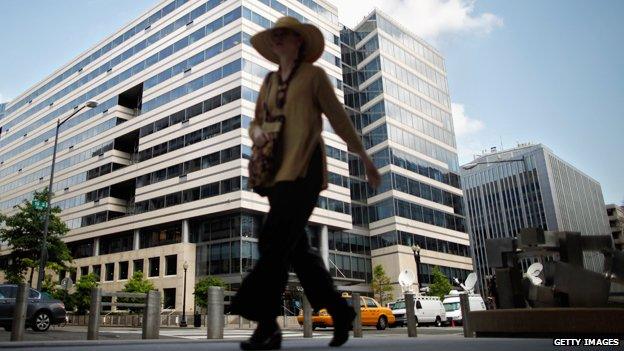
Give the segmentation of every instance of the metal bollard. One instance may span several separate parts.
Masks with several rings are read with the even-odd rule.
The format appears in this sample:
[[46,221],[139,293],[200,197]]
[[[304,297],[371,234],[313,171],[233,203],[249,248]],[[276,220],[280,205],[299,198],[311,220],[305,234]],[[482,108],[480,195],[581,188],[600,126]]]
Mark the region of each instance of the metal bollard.
[[25,283],[18,284],[18,288],[12,322],[11,336],[10,341],[22,341],[24,336],[26,320],[28,303],[29,286]]
[[464,337],[473,337],[472,332],[470,329],[470,325],[468,315],[470,310],[469,301],[469,296],[467,293],[464,293],[460,294],[460,304],[462,316],[462,325],[463,329]]
[[94,287],[91,291],[91,299],[90,304],[88,325],[88,329],[87,340],[98,340],[99,336],[100,318],[101,303],[102,291],[100,287]]
[[404,298],[406,309],[405,315],[407,323],[408,337],[417,337],[416,315],[415,314],[415,301],[413,293],[405,293]]
[[305,295],[303,297],[303,317],[304,315],[303,334],[304,338],[312,338],[313,332],[312,309],[312,308],[309,301]]
[[208,290],[207,307],[207,339],[223,339],[224,317],[224,295],[222,287],[210,286]]
[[147,293],[145,302],[146,304],[143,315],[142,335],[142,339],[159,339],[159,331],[161,322],[160,318],[161,308],[161,295],[159,291],[152,290]]
[[353,322],[353,336],[359,338],[363,337],[362,329],[361,308],[361,302],[360,293],[353,293],[352,296],[352,305],[355,311],[356,315],[356,316]]

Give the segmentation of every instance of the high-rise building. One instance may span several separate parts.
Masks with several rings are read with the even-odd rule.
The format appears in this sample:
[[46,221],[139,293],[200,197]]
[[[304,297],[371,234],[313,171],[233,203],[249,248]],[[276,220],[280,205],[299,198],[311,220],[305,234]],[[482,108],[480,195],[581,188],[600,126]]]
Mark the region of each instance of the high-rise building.
[[[524,144],[512,149],[492,152],[481,156],[466,165],[462,166],[461,174],[466,206],[473,261],[479,280],[479,288],[483,291],[485,284],[485,278],[493,273],[487,262],[485,240],[492,238],[515,237],[522,228],[536,227],[551,231],[570,231],[579,232],[583,235],[603,235],[610,232],[606,215],[601,187],[598,182],[555,155],[551,150],[541,144],[536,145]],[[598,254],[585,252],[585,266],[596,271],[602,270],[602,263]]]
[[[326,50],[317,63],[327,71],[339,97],[343,99],[343,76],[355,79],[345,88],[353,118],[384,177],[383,186],[374,193],[364,185],[360,165],[325,119],[323,134],[326,140],[330,186],[321,196],[307,228],[312,245],[320,250],[339,289],[371,293],[372,264],[382,263],[396,286],[396,274],[403,268],[415,268],[411,244],[420,244],[421,279],[427,283],[432,265],[438,265],[450,276],[464,277],[471,268],[461,200],[456,153],[443,60],[439,53],[383,14],[374,12],[353,31],[340,29],[336,7],[325,0],[165,0],[7,104],[0,129],[0,212],[14,214],[17,205],[48,184],[56,123],[90,100],[98,100],[97,108],[84,109],[61,126],[55,172],[53,205],[62,208],[61,218],[71,228],[66,237],[77,270],[65,273],[74,279],[95,272],[105,290],[120,290],[135,271],[142,271],[164,295],[164,307],[182,310],[183,263],[189,263],[187,282],[190,288],[197,280],[210,275],[224,279],[234,290],[258,258],[257,237],[268,203],[247,188],[247,165],[251,143],[245,130],[252,118],[258,89],[268,71],[277,67],[260,57],[249,44],[249,36],[271,25],[284,14],[318,25],[326,39]],[[298,298],[297,280],[292,275],[286,299]],[[2,246],[0,264],[10,264],[10,249]],[[192,288],[188,289],[186,298],[192,302]],[[350,60],[342,65],[341,55]]]
[[[472,270],[468,237],[465,230],[462,194],[459,180],[457,154],[444,61],[440,53],[379,10],[374,10],[354,29],[342,28],[343,80],[346,104],[356,127],[361,132],[365,147],[383,176],[381,186],[373,191],[363,179],[363,168],[358,159],[350,156],[352,211],[354,231],[370,234],[372,266],[381,264],[390,277],[396,297],[401,291],[397,281],[401,270],[409,269],[415,272],[421,287],[431,283],[433,266],[438,266],[447,277],[463,279]],[[411,249],[417,247],[421,248],[418,254]]]
[[619,250],[624,251],[624,208],[620,206],[613,204],[607,204],[606,207],[609,224],[613,238],[615,247]]

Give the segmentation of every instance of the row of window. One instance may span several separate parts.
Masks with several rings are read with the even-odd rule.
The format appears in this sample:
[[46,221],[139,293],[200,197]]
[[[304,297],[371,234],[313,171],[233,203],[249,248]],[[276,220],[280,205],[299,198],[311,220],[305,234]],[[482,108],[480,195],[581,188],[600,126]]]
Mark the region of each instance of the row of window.
[[175,88],[148,101],[143,104],[142,113],[145,113],[170,102],[198,90],[219,80],[240,71],[241,69],[241,59],[238,59],[227,64],[193,80]]
[[372,274],[371,259],[360,257],[356,257],[348,255],[329,253],[330,267],[330,276],[337,278],[346,278],[361,279],[368,283],[372,282]]
[[389,198],[379,202],[368,206],[368,216],[371,223],[377,221],[394,216],[397,216],[461,232],[465,232],[465,220],[463,217],[433,209],[403,200]]
[[[60,114],[68,111],[72,108],[90,99],[123,81],[138,73],[173,53],[170,46],[159,53],[158,56],[153,55],[149,58],[138,63],[116,76],[65,105],[43,119],[47,121],[48,117],[54,114]],[[135,45],[101,66],[95,71],[104,73],[112,70],[113,67],[132,57],[171,33],[177,29],[185,26],[192,21],[190,13],[188,13],[151,36]],[[58,93],[39,104],[37,108],[44,107],[53,104],[55,100],[67,95],[87,82],[81,80],[67,87]],[[41,123],[41,118],[34,123],[25,128],[32,130]],[[33,111],[34,108],[15,119],[23,120],[29,112]],[[218,0],[210,0],[213,7],[218,5],[222,2]],[[198,16],[204,13],[196,13]],[[182,49],[184,47],[179,47],[178,50]],[[91,79],[96,78],[93,75]],[[19,131],[18,135],[23,132]],[[206,5],[202,5],[199,9]]]
[[[55,77],[44,85],[34,91],[11,106],[6,113],[11,113],[50,89],[76,72],[80,72],[84,67],[123,43],[135,35],[140,33],[145,29],[151,26],[163,17],[167,15],[183,4],[188,0],[174,0],[164,7],[154,13],[148,18],[131,28],[123,34],[104,45],[93,53],[62,73]],[[212,3],[218,4],[222,1],[212,1]],[[207,6],[205,4],[201,6]]]
[[[436,266],[449,280],[450,284],[454,285],[458,284],[452,279],[457,278],[461,282],[465,281],[467,277],[472,271],[463,269],[444,266]],[[433,272],[435,266],[421,263],[418,268],[418,277],[421,281],[420,284],[432,284],[434,279]]]
[[197,171],[211,167],[234,160],[242,158],[250,159],[251,151],[249,147],[237,145],[229,148],[171,166],[146,174],[140,176],[136,178],[136,189],[170,179],[175,178]]
[[339,160],[343,162],[348,162],[348,152],[338,149],[328,145],[326,145],[326,153],[327,157],[330,157]]
[[[40,145],[40,143],[48,141],[50,147],[39,152],[34,156],[20,162],[20,168],[26,165],[34,163],[52,156],[53,152],[53,144],[54,130],[53,130],[41,135],[26,140],[17,147],[13,149],[10,153],[16,155],[26,151],[30,151]],[[92,138],[126,121],[120,118],[112,118],[96,126],[69,138],[58,142],[57,150],[62,150],[70,148],[79,143]],[[11,167],[18,167],[15,165]]]
[[416,151],[447,164],[450,170],[457,172],[459,167],[456,153],[455,153],[429,141],[401,129],[393,125],[388,125],[384,124],[370,131],[363,136],[364,145],[368,149],[389,139],[412,150]]
[[[118,269],[117,276],[115,276],[115,263],[104,263],[104,274],[102,277],[102,265],[82,266],[79,268],[80,276],[88,275],[91,267],[91,272],[95,275],[97,280],[102,281],[109,282],[117,280],[124,280],[128,279],[130,275],[129,268],[129,261],[122,261],[118,263]],[[177,274],[177,255],[165,255],[165,276],[173,276]],[[152,257],[148,259],[148,266],[147,277],[160,277],[160,257]],[[133,260],[133,273],[139,272],[143,272],[144,268],[144,259]],[[65,277],[66,272],[61,272],[59,276],[59,281]],[[72,279],[77,279],[75,275]]]
[[461,189],[460,179],[458,174],[447,170],[423,160],[417,157],[395,149],[389,148],[385,148],[378,151],[372,155],[373,162],[378,169],[387,165],[392,164],[402,168],[438,181],[452,186],[456,188]]
[[[251,121],[251,117],[239,115],[192,132],[143,150],[139,152],[139,163],[165,154],[179,149],[183,147],[195,144],[215,137],[243,127],[247,127]],[[240,97],[240,90],[235,88],[236,92]]]
[[399,86],[395,83],[387,78],[383,78],[383,86],[386,90],[384,92],[398,100],[407,104],[412,108],[425,114],[442,123],[446,130],[453,130],[452,123],[452,118],[450,113],[436,106],[425,99],[410,91],[404,88]]
[[184,190],[162,196],[135,203],[134,213],[138,214],[152,211],[181,204],[208,198],[240,190],[246,188],[247,184],[247,177],[235,177],[207,184],[202,186]]
[[445,129],[414,113],[391,102],[386,100],[382,100],[369,108],[361,114],[361,126],[365,127],[384,116],[391,118],[415,129],[448,145],[456,148],[455,137],[452,131]]
[[[242,42],[242,36],[244,33],[240,32],[231,36],[220,42],[213,45],[205,50],[198,53],[189,58],[178,63],[145,80],[144,85],[144,91],[163,82],[178,74],[189,71],[195,66],[205,61],[238,45]],[[208,34],[212,33],[223,25],[223,20],[220,19],[201,28],[190,35],[182,39],[184,41],[177,45],[172,43],[171,50],[175,52],[181,49],[182,46],[187,46],[203,38]],[[218,24],[217,28],[214,27]]]
[[377,22],[378,28],[384,32],[391,35],[393,38],[407,47],[413,52],[415,52],[429,62],[441,70],[444,70],[444,62],[442,57],[429,48],[419,40],[413,37],[383,17],[381,16],[377,16]]
[[329,250],[334,250],[338,251],[363,255],[370,255],[370,250],[371,250],[369,237],[367,236],[339,231],[328,230],[328,242]]
[[[93,147],[63,160],[59,162],[55,163],[55,168],[59,171],[77,164],[86,160],[104,153],[113,149],[113,142],[111,141],[98,146]],[[86,172],[77,175],[54,183],[52,189],[54,191],[67,188],[69,183],[74,181],[74,179],[86,179]],[[34,173],[24,176],[31,181],[48,176],[50,171],[50,165]],[[18,197],[0,202],[0,209],[6,209],[20,203],[24,199],[24,195],[17,196]]]
[[200,244],[196,246],[196,274],[200,276],[223,274],[240,274],[251,270],[258,260],[260,256],[257,242],[244,240],[236,240],[221,243],[209,244]]
[[[303,23],[309,23],[310,21],[302,15],[278,1],[279,0],[259,0],[259,1],[281,13],[285,16],[290,16],[296,18]],[[321,27],[318,27],[324,36],[326,41],[332,42],[336,45],[339,45],[339,38],[332,33],[328,31]],[[318,10],[323,12],[328,11],[319,5],[314,8],[316,13],[318,8]],[[262,27],[268,28],[273,27],[274,22],[269,22],[267,26]]]
[[197,243],[233,238],[242,237],[258,238],[262,225],[262,216],[260,215],[245,213],[238,213],[214,217],[206,217],[194,218],[189,220],[190,242]]
[[[59,130],[59,137],[65,131],[102,113],[106,113],[108,109],[118,105],[118,97],[116,96],[91,109],[87,109],[87,111],[73,117],[63,124]],[[23,159],[8,167],[0,167],[0,177],[4,177],[28,166],[45,159],[51,155],[53,146],[51,144],[49,148],[25,159]],[[9,151],[0,155],[1,160],[0,165],[4,164],[7,160],[27,150],[30,150],[35,147],[37,143],[43,143],[47,140],[52,141],[55,135],[55,127],[45,132],[28,140],[36,140],[35,144],[30,144],[28,149],[21,148],[19,144],[17,149]],[[16,152],[18,148],[20,151]]]
[[462,197],[427,184],[409,178],[395,173],[386,173],[382,175],[382,180],[380,185],[376,190],[369,187],[367,196],[370,197],[383,193],[391,189],[394,189],[399,191],[453,208],[456,214],[463,215],[463,204]]
[[448,95],[448,87],[446,77],[423,61],[394,43],[382,37],[380,39],[380,46],[382,51],[394,59],[404,63],[409,67],[415,70],[432,82],[441,90]]
[[386,233],[371,236],[371,249],[376,249],[396,245],[401,245],[410,246],[417,245],[422,249],[466,257],[470,257],[470,246],[444,240],[401,231],[391,231]]
[[[264,28],[272,28],[274,25],[273,21],[271,21],[259,14],[243,6],[242,11],[242,17],[259,25]],[[320,58],[323,59],[329,63],[340,68],[341,64],[340,58],[335,56],[327,51],[324,51]],[[323,34],[326,40],[330,42],[334,42],[334,44],[339,45],[339,38],[331,33],[320,27],[319,28]],[[276,1],[272,0],[272,4],[280,4]],[[307,22],[306,18],[301,22]],[[289,12],[295,12],[289,9],[288,9]],[[244,43],[249,44],[249,41]]]
[[205,113],[241,98],[241,87],[236,87],[220,94],[214,96],[206,100],[162,118],[154,122],[141,127],[139,131],[139,136],[143,137],[188,120],[204,113]]
[[[383,57],[381,61],[383,71],[389,74],[389,76],[406,84],[411,88],[430,98],[443,106],[445,106],[450,109],[451,106],[449,96],[444,92],[435,87],[408,70],[397,64]],[[401,101],[408,101],[405,99],[401,99]]]

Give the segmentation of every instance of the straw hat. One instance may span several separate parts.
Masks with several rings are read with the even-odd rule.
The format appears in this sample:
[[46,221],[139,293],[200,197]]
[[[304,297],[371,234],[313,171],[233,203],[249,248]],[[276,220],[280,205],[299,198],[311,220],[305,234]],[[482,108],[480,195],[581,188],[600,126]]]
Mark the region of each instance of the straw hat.
[[314,62],[321,56],[324,50],[324,38],[322,33],[316,26],[309,24],[303,24],[295,18],[289,16],[285,16],[278,19],[273,27],[255,34],[251,39],[252,46],[266,59],[275,63],[279,64],[279,57],[274,53],[272,49],[271,32],[276,29],[284,28],[292,30],[301,35],[303,39],[305,48],[302,59],[305,62]]

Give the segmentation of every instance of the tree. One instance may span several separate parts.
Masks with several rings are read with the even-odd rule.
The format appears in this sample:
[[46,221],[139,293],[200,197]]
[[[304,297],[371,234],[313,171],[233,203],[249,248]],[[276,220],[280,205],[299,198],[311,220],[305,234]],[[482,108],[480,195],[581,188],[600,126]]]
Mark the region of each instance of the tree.
[[452,286],[449,281],[448,277],[445,276],[437,266],[435,266],[432,271],[433,277],[433,283],[429,285],[429,294],[433,296],[437,296],[443,299],[445,295],[449,293],[452,288]]
[[[13,283],[23,282],[26,271],[30,269],[29,281],[32,287],[32,283],[35,267],[39,266],[46,210],[35,208],[32,203],[25,200],[22,204],[18,205],[18,212],[11,216],[0,214],[0,240],[8,244],[11,249],[10,257],[11,263],[3,269],[7,280]],[[72,259],[70,252],[61,238],[70,230],[58,215],[62,212],[60,208],[57,206],[50,209],[49,229],[46,242],[48,250],[47,264],[56,264],[66,270]],[[46,203],[48,195],[54,195],[46,189],[35,192],[34,199]]]
[[384,305],[384,301],[388,301],[393,299],[392,291],[392,287],[390,283],[390,278],[386,274],[384,269],[382,265],[376,265],[373,270],[372,285],[373,292],[375,296],[381,305]]
[[[151,290],[155,290],[153,283],[144,277],[143,271],[135,271],[132,276],[126,283],[124,287],[123,292],[141,293],[147,293]],[[117,302],[130,303],[142,303],[146,300],[135,298],[118,298]],[[139,307],[129,307],[128,309],[130,312],[137,313],[141,312],[143,309]]]
[[91,291],[93,287],[97,287],[99,284],[99,278],[95,274],[91,273],[87,275],[82,275],[79,279],[76,285],[76,291],[72,294],[71,298],[79,314],[84,314],[90,308],[91,296]]
[[201,308],[207,308],[207,296],[209,287],[212,286],[225,287],[226,283],[221,279],[217,277],[213,277],[209,276],[200,280],[195,284],[194,291],[193,295],[195,296],[195,305]]

